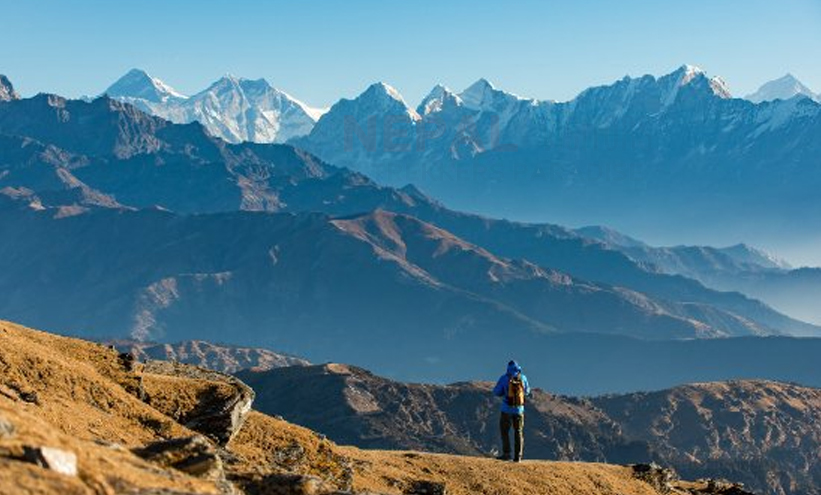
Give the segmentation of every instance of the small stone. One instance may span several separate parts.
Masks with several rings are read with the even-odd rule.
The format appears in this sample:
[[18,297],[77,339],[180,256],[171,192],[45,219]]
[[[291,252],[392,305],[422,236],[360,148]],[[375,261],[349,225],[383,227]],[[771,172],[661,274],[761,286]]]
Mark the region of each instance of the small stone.
[[245,488],[247,493],[251,493],[255,495],[317,495],[321,493],[331,493],[333,489],[327,486],[319,477],[308,475],[275,474],[265,476],[260,479],[250,483]]
[[14,437],[16,432],[16,428],[13,423],[4,417],[0,416],[0,439],[4,439]]
[[26,446],[24,449],[24,458],[26,461],[67,476],[77,476],[78,472],[76,454],[60,449],[49,447],[32,447]]
[[39,398],[36,392],[32,391],[21,391],[19,394],[20,399],[27,403],[31,403],[39,405]]
[[412,481],[410,488],[404,493],[407,495],[446,495],[447,493],[445,483],[423,480]]
[[134,370],[134,365],[136,361],[136,358],[133,353],[129,352],[125,352],[118,355],[118,359],[121,365],[125,370],[130,372]]
[[220,479],[224,478],[223,464],[213,445],[204,436],[195,436],[162,441],[153,443],[143,448],[133,451],[139,456],[149,461],[164,467],[170,467],[197,477],[212,479]]

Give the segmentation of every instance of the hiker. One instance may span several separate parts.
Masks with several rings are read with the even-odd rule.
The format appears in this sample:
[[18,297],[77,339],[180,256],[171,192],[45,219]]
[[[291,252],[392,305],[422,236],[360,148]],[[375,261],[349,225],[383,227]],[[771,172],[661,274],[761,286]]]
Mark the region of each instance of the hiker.
[[514,431],[514,450],[512,460],[519,463],[522,459],[523,449],[524,407],[525,397],[530,397],[531,391],[526,377],[522,372],[522,368],[512,359],[508,364],[506,373],[499,378],[493,392],[495,396],[503,397],[501,408],[500,426],[503,450],[501,455],[496,458],[504,461],[511,460],[511,455],[509,433],[511,426]]

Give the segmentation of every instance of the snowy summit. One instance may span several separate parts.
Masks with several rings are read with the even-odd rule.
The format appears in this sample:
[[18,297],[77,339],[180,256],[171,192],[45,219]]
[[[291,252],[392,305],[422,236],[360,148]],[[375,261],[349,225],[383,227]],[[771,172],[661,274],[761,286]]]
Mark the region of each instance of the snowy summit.
[[799,95],[805,96],[816,101],[821,102],[821,95],[816,94],[795,77],[789,73],[782,77],[768,82],[764,84],[755,92],[744,98],[755,103],[777,100],[787,100]]
[[248,141],[263,143],[281,143],[293,138],[308,134],[325,110],[313,108],[270,85],[264,78],[250,80],[229,75],[223,76],[204,90],[190,97],[186,97],[158,79],[139,69],[133,69],[107,89],[106,93],[110,97],[133,104],[145,112],[161,117],[176,123],[200,122],[211,134],[233,143]]

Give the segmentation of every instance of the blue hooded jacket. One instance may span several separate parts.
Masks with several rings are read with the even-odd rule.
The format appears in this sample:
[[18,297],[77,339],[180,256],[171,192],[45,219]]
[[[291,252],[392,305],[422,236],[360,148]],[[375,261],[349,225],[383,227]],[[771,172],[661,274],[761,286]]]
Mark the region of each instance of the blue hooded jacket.
[[[503,398],[501,408],[501,412],[509,414],[520,415],[524,414],[524,406],[511,406],[507,404],[507,398],[509,379],[522,371],[522,369],[515,361],[511,361],[508,365],[507,372],[500,377],[493,391],[494,395],[498,396]],[[530,396],[531,390],[526,376],[521,373],[521,377],[525,390],[526,396]]]

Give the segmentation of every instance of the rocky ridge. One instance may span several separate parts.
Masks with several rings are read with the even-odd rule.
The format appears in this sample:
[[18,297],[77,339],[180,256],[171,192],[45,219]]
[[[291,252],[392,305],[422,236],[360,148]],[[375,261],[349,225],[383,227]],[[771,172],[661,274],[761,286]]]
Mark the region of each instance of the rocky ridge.
[[267,350],[267,349],[216,344],[209,342],[197,340],[174,343],[161,343],[143,342],[131,340],[120,340],[109,342],[121,352],[132,354],[137,361],[155,360],[176,362],[194,365],[226,373],[234,373],[240,370],[247,369],[266,370],[281,367],[310,365],[308,361],[304,359]]

